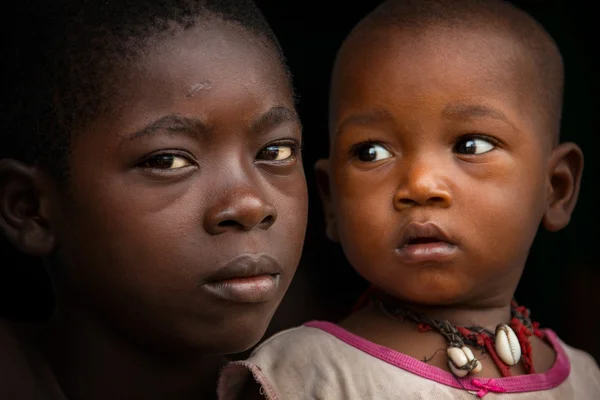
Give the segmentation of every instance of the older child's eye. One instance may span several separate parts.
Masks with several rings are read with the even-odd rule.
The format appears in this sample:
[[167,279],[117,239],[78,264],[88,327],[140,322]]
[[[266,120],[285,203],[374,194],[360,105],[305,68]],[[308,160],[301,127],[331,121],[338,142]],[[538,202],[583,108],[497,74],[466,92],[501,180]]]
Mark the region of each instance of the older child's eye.
[[468,137],[461,140],[457,142],[455,146],[454,151],[459,154],[472,155],[477,155],[486,153],[492,150],[496,147],[496,143],[493,142],[491,138],[473,137]]
[[262,149],[257,155],[257,159],[261,161],[267,161],[284,162],[292,160],[296,156],[297,146],[294,144],[272,144]]
[[363,162],[372,162],[384,160],[392,157],[392,154],[380,144],[374,143],[362,143],[353,147],[351,151],[353,157],[357,158]]
[[147,168],[165,170],[170,170],[183,168],[191,165],[191,162],[185,157],[174,154],[159,154],[146,159],[141,165],[142,167]]

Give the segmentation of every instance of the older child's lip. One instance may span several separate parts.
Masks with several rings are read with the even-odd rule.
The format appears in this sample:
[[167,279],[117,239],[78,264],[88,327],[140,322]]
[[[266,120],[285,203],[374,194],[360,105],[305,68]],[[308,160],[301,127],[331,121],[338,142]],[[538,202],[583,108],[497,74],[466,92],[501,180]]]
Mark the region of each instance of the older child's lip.
[[224,300],[241,303],[260,303],[269,301],[273,299],[277,293],[280,280],[280,275],[258,275],[256,276],[241,278],[234,278],[222,281],[207,283],[203,287],[206,291]]
[[280,275],[282,271],[281,265],[273,258],[267,255],[261,254],[257,255],[253,254],[242,254],[228,262],[207,278],[203,287],[206,291],[225,300],[244,303],[257,303],[269,301],[276,295],[280,280]]

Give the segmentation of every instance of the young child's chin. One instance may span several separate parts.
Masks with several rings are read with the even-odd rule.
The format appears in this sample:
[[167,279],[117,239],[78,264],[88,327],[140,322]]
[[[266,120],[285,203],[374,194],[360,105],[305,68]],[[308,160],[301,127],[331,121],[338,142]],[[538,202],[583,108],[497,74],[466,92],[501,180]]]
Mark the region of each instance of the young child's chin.
[[391,295],[408,303],[430,306],[447,306],[459,304],[465,301],[468,296],[465,291],[457,290],[448,290],[448,287],[438,286],[440,287],[431,287],[425,288],[421,285],[422,290],[404,290],[386,291]]

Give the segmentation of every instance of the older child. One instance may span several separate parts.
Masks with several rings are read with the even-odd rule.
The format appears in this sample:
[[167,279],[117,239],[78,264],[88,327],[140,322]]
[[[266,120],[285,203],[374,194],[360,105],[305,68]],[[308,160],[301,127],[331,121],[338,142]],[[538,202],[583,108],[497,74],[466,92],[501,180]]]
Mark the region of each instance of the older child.
[[226,354],[246,350],[261,338],[295,271],[301,253],[307,210],[306,187],[300,154],[301,128],[295,109],[291,83],[278,43],[254,3],[243,0],[144,0],[90,1],[66,0],[41,3],[26,10],[28,28],[38,33],[25,48],[22,42],[14,54],[22,58],[12,77],[18,97],[10,99],[13,107],[1,130],[0,181],[0,228],[6,238],[23,253],[44,258],[54,286],[58,306],[50,321],[37,326],[0,321],[0,399],[202,399],[215,397],[216,376]]
[[[385,2],[356,27],[339,51],[333,75],[330,117],[330,158],[317,164],[326,215],[328,236],[341,244],[351,265],[374,286],[359,310],[338,325],[317,321],[279,334],[262,344],[246,362],[235,363],[225,369],[219,386],[223,399],[233,398],[244,389],[249,396],[261,392],[266,399],[463,399],[477,397],[521,399],[600,399],[600,371],[590,356],[565,344],[551,331],[531,321],[529,311],[512,300],[538,226],[556,231],[567,225],[577,199],[583,164],[582,151],[573,143],[558,143],[564,73],[560,53],[547,33],[529,16],[505,2],[490,0],[394,0]],[[251,372],[257,382],[247,379]]]

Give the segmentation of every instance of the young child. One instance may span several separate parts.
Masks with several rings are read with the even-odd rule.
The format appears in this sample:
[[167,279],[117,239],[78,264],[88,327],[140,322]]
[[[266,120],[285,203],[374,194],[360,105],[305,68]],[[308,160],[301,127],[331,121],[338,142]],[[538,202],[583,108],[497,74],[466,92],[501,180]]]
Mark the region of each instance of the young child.
[[359,309],[338,325],[318,320],[276,335],[259,346],[247,361],[234,363],[225,368],[219,384],[220,398],[315,399],[458,399],[479,398],[600,400],[600,372],[592,357],[561,342],[551,330],[541,329],[530,319],[529,311],[512,300],[539,224],[554,232],[566,226],[576,202],[583,165],[582,151],[573,143],[558,143],[564,71],[560,53],[548,34],[526,14],[505,2],[490,0],[393,0],[383,3],[353,30],[338,54],[333,74],[330,116],[330,158],[317,164],[327,223],[328,238],[340,242],[351,265],[373,285]]
[[300,154],[301,128],[295,108],[292,86],[279,45],[255,4],[248,0],[90,1],[42,2],[26,10],[30,38],[29,46],[39,45],[40,53],[18,41],[13,79],[19,97],[10,99],[13,106],[1,129],[0,182],[0,227],[4,236],[21,252],[44,258],[53,283],[58,306],[50,321],[38,325],[0,321],[0,399],[207,399],[216,397],[216,378],[224,362],[222,355],[246,350],[261,338],[295,271],[301,253],[307,213],[306,185]]

